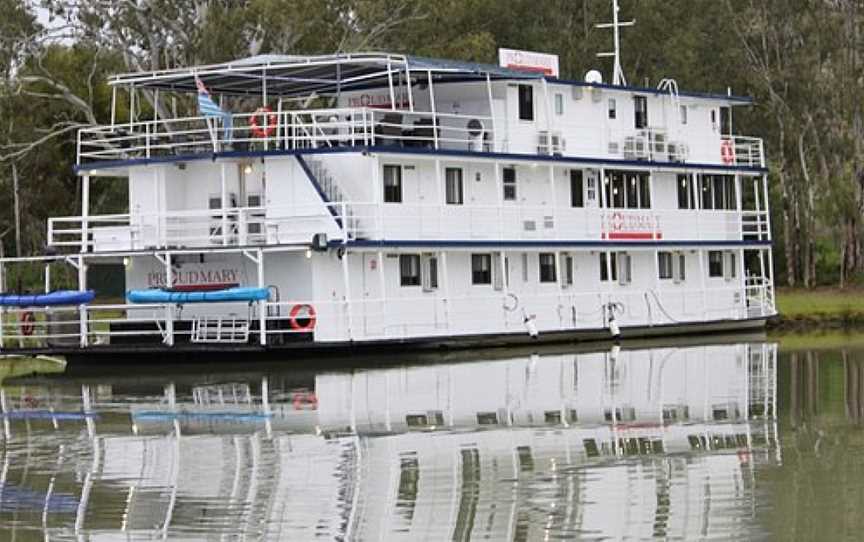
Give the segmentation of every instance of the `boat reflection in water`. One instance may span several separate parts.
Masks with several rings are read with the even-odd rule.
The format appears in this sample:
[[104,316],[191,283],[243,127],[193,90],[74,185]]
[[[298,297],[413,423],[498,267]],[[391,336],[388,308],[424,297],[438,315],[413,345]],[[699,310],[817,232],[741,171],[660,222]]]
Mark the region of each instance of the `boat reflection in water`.
[[755,469],[781,461],[776,435],[776,346],[756,342],[579,353],[541,353],[503,359],[339,372],[299,373],[286,367],[279,372],[242,367],[243,375],[163,376],[130,375],[101,379],[72,376],[21,379],[3,388],[3,459],[0,483],[0,530],[41,532],[48,538],[78,534],[97,540],[160,537],[206,540],[217,534],[237,534],[258,539],[455,539],[532,540],[561,537],[726,537],[755,534]]

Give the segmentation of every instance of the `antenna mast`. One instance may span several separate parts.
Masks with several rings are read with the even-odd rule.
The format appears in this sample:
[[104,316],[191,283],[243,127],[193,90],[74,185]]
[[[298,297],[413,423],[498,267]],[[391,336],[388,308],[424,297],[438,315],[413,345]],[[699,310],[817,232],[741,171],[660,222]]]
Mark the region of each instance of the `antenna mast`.
[[612,12],[614,22],[598,24],[594,26],[601,29],[612,28],[613,30],[614,52],[602,52],[597,54],[598,57],[614,57],[613,76],[613,85],[627,85],[626,80],[621,67],[620,58],[620,28],[632,26],[635,24],[635,20],[624,22],[620,22],[618,16],[619,11],[618,0],[612,0],[613,9]]

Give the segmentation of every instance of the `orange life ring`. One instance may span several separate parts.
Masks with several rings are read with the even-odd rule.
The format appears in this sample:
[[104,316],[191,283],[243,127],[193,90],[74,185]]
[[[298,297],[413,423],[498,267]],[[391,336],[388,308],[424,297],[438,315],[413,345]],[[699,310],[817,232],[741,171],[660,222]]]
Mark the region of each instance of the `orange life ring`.
[[734,150],[733,146],[732,141],[727,139],[722,141],[721,146],[721,157],[724,164],[731,164],[735,162]]
[[[271,136],[275,133],[278,123],[278,116],[268,106],[257,108],[250,119],[249,124],[251,132],[255,137],[263,138]],[[259,118],[264,120],[263,126]]]
[[22,335],[29,336],[33,334],[35,327],[35,316],[31,311],[27,311],[20,314],[20,328]]
[[306,409],[316,410],[318,402],[316,394],[314,392],[306,391],[298,391],[293,393],[292,403],[294,410],[308,410]]
[[[316,312],[313,306],[308,304],[299,304],[293,306],[289,313],[289,324],[292,329],[298,331],[311,331],[314,329],[316,322]],[[306,314],[305,316],[301,316],[301,312],[305,310]],[[302,323],[298,320],[306,320],[306,323]]]

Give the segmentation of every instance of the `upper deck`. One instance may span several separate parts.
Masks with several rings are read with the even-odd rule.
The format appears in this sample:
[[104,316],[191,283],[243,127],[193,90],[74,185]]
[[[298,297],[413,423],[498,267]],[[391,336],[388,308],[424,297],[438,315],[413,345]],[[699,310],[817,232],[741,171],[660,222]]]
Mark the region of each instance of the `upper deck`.
[[[110,124],[81,129],[78,139],[78,167],[84,173],[154,161],[179,160],[197,155],[268,153],[378,147],[485,154],[494,153],[582,158],[615,162],[672,163],[752,169],[765,167],[762,139],[733,135],[731,107],[750,103],[750,99],[727,95],[679,93],[674,82],[666,81],[658,88],[637,88],[559,79],[482,64],[436,60],[400,55],[369,53],[314,57],[264,56],[213,66],[116,76],[112,80],[115,111],[121,99],[128,96],[129,120],[120,123],[114,114]],[[203,87],[212,99],[211,109],[189,98]]]

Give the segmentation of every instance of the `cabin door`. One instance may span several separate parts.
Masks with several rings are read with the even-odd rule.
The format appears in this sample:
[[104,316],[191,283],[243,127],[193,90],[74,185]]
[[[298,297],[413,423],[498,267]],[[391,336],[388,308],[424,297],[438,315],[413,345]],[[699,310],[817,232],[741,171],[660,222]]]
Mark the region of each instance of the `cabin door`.
[[386,309],[381,289],[382,284],[381,269],[382,263],[379,259],[379,254],[364,252],[362,256],[361,288],[362,292],[362,300],[359,313],[363,328],[363,332],[366,337],[379,337],[384,335],[384,320],[386,313]]

